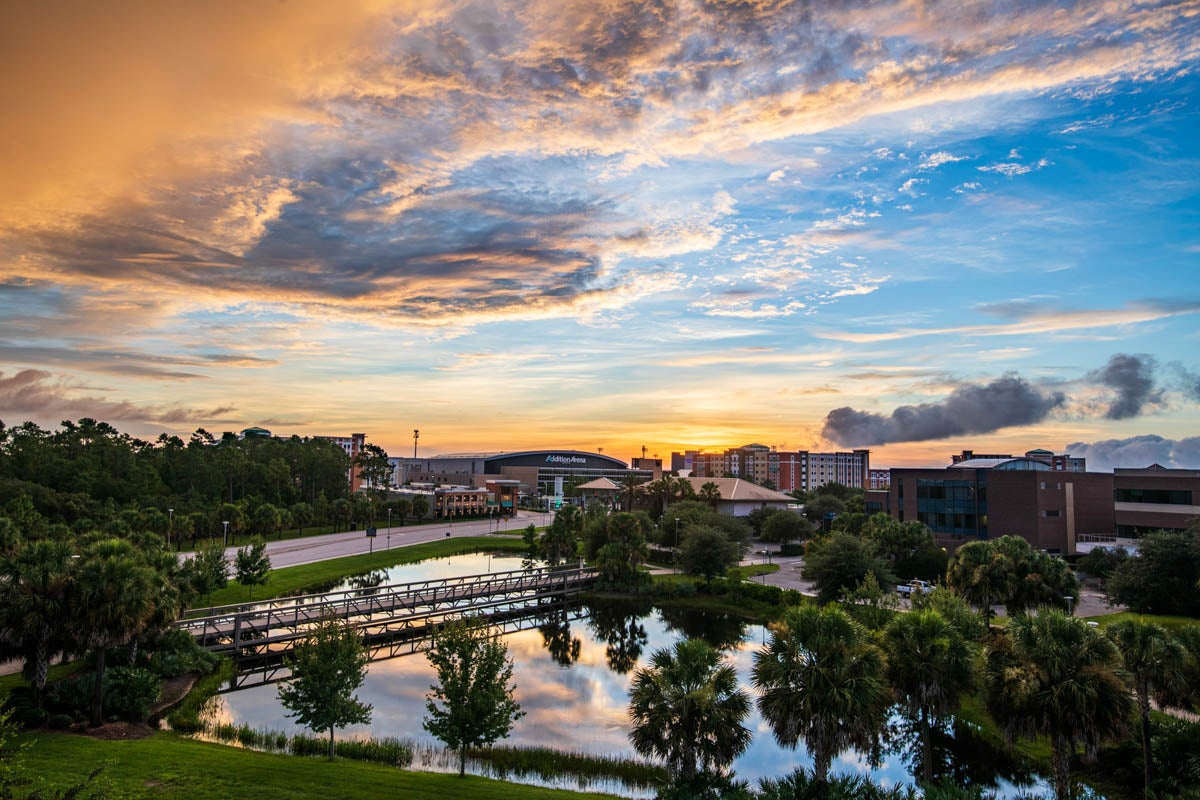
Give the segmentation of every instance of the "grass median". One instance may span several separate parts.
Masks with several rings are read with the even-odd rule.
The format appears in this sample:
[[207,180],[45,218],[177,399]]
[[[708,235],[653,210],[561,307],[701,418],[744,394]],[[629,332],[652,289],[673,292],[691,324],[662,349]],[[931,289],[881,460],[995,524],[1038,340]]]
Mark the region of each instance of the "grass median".
[[223,589],[213,592],[210,597],[197,601],[197,605],[213,606],[243,603],[308,592],[315,592],[332,585],[347,577],[402,564],[416,563],[424,560],[478,552],[501,552],[524,553],[527,547],[520,537],[509,536],[464,536],[333,559],[274,570],[270,572],[264,585],[255,586],[252,599],[249,588],[233,580]]

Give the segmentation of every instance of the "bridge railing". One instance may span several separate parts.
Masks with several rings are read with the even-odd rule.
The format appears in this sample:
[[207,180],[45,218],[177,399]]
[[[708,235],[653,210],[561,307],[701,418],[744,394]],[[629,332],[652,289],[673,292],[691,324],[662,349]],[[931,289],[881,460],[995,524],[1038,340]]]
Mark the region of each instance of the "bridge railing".
[[326,615],[360,619],[383,615],[391,618],[416,615],[443,607],[460,606],[488,598],[491,605],[497,597],[502,602],[530,599],[547,592],[576,590],[596,577],[595,569],[578,567],[556,568],[544,567],[422,581],[294,597],[256,603],[237,604],[200,609],[175,623],[175,627],[187,631],[203,645],[238,651],[248,642],[259,646],[300,637],[310,627]]

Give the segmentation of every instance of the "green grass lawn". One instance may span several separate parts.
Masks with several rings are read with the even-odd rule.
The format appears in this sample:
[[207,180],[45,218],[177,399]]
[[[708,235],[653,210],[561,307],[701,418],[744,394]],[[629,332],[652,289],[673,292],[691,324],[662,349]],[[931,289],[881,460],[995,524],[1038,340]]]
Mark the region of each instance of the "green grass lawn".
[[[292,594],[331,585],[346,577],[392,566],[474,552],[525,552],[526,546],[518,536],[492,536],[461,537],[395,548],[274,570],[268,575],[267,584],[254,587],[253,600],[260,600]],[[225,588],[215,592],[208,598],[197,600],[196,605],[212,606],[250,602],[250,590],[232,579]]]
[[[50,666],[47,676],[47,686],[83,670],[85,666],[83,662],[77,661],[72,663],[59,664]],[[22,676],[20,670],[12,674],[0,676],[0,698],[6,698],[15,687],[22,686],[30,685]]]
[[580,793],[513,784],[477,777],[414,772],[379,765],[343,760],[332,762],[321,759],[262,753],[189,739],[161,731],[145,739],[111,741],[99,740],[76,734],[43,734],[21,736],[21,740],[32,744],[22,755],[27,773],[50,787],[63,788],[81,780],[99,764],[108,764],[98,781],[110,788],[112,797],[193,800],[226,800],[251,796],[257,800],[378,800],[394,796],[413,800],[457,798],[464,800],[569,800],[573,798],[604,798],[612,796]]

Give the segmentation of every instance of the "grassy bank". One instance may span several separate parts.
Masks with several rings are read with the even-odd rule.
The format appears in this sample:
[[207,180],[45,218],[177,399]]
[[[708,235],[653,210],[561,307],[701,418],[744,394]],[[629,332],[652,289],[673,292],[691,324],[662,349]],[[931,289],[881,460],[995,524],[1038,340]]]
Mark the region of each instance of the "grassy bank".
[[[83,779],[96,766],[108,763],[100,781],[109,787],[113,796],[122,798],[168,800],[227,800],[231,797],[253,797],[257,800],[329,800],[377,800],[381,797],[401,796],[413,800],[440,800],[447,797],[468,800],[577,800],[585,794],[512,784],[476,777],[413,772],[367,763],[306,758],[256,752],[188,739],[169,733],[157,733],[145,739],[111,741],[70,734],[43,734],[20,737],[33,745],[23,754],[26,770],[45,785],[61,788]],[[592,794],[585,797],[598,798],[611,796]]]
[[[423,560],[484,551],[524,553],[527,545],[517,536],[466,536],[384,550],[274,570],[268,576],[266,584],[254,587],[254,600],[259,600],[319,590],[334,584],[346,577],[403,564],[415,563]],[[250,602],[249,589],[232,579],[224,589],[214,592],[202,605],[211,606]]]

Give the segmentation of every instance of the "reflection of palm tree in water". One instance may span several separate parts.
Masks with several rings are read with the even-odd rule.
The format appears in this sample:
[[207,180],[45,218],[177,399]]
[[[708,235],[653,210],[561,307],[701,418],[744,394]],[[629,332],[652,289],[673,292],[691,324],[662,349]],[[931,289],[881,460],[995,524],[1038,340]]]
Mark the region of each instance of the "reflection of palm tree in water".
[[569,667],[578,661],[580,655],[581,641],[571,636],[570,619],[566,608],[561,608],[551,612],[543,618],[547,621],[537,627],[542,636],[544,645],[557,664]]
[[647,631],[640,621],[652,611],[652,604],[635,602],[629,603],[606,603],[591,606],[588,624],[598,638],[606,642],[606,662],[609,668],[619,674],[626,674],[635,667],[647,642]]
[[383,584],[387,577],[387,572],[382,570],[378,570],[350,577],[345,580],[349,589],[359,590],[359,595],[366,596],[373,594],[378,587]]

